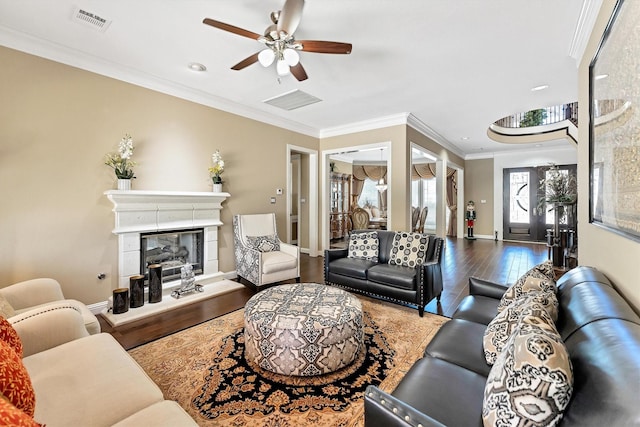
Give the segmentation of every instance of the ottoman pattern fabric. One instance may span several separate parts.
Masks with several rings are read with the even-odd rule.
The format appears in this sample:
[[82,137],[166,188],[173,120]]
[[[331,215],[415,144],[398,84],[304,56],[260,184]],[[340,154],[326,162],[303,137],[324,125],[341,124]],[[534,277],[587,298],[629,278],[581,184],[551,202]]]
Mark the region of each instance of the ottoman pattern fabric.
[[246,304],[244,316],[245,358],[265,370],[279,374],[298,376],[314,376],[333,372],[348,365],[354,361],[363,342],[363,319],[361,303],[355,296],[342,290],[324,285],[305,283],[271,287],[253,296]]

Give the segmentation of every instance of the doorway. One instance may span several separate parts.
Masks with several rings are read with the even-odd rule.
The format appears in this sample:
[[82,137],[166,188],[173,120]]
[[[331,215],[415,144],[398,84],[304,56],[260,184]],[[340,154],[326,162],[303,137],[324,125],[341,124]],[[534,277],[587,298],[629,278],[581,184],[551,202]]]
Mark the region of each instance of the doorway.
[[286,241],[290,243],[294,242],[299,246],[302,253],[307,253],[313,257],[318,256],[318,167],[318,151],[306,148],[287,144],[287,182],[286,213],[287,217],[286,226]]
[[[546,241],[547,230],[553,227],[554,220],[554,214],[553,210],[546,211],[540,208],[540,201],[544,196],[544,191],[540,183],[545,178],[550,166],[543,167],[528,167],[503,169],[503,227],[504,239],[511,240],[538,242]],[[558,168],[565,173],[576,174],[576,165],[563,165]]]

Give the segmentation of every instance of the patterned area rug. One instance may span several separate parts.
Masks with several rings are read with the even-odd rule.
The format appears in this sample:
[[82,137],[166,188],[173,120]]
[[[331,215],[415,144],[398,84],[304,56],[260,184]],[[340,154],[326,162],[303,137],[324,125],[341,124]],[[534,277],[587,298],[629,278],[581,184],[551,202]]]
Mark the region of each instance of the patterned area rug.
[[358,296],[362,302],[365,320],[365,348],[352,365],[334,373],[317,377],[291,377],[270,373],[246,362],[244,358],[243,309],[129,351],[162,390],[166,398],[178,401],[201,426],[363,426],[363,394],[367,385],[374,384],[387,391],[392,391],[416,359],[421,358],[424,348],[447,318],[426,313],[422,319],[415,310]]

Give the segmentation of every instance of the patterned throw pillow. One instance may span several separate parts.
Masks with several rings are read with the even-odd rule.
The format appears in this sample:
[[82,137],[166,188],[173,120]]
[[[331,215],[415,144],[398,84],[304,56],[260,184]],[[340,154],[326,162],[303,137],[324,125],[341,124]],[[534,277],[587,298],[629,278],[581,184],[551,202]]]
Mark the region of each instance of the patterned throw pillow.
[[266,252],[279,251],[280,247],[279,238],[275,235],[270,235],[266,236],[246,236],[246,240],[247,246],[260,252]]
[[24,366],[21,359],[8,343],[0,340],[0,393],[10,402],[16,407],[32,417],[35,409],[35,393],[29,375]]
[[43,425],[38,423],[24,412],[17,408],[8,401],[0,397],[0,425],[18,427],[42,427]]
[[11,317],[15,315],[15,311],[14,309],[6,299],[5,297],[0,294],[0,316],[7,318]]
[[555,320],[557,320],[557,299],[554,293],[547,292],[539,292],[530,294],[515,301],[499,314],[490,322],[485,330],[483,338],[483,344],[485,359],[489,365],[493,365],[496,361],[497,357],[501,354],[514,331],[524,323],[531,323],[536,324],[545,329],[555,330]]
[[573,390],[573,372],[568,352],[557,332],[544,329],[534,325],[529,325],[517,329],[510,339],[504,352],[500,355],[490,371],[485,388],[482,414],[484,426],[509,425],[555,426],[559,423],[568,404]]
[[[498,312],[504,310],[508,305],[528,291],[535,290],[551,291],[556,292],[555,281],[555,274],[553,269],[553,265],[551,261],[547,261],[534,267],[528,271],[522,276],[510,287],[507,290],[503,296],[498,306]],[[529,282],[526,288],[524,285],[530,277],[544,280],[544,282]]]
[[375,231],[373,232],[352,233],[349,239],[348,254],[348,258],[364,259],[376,262],[378,261],[379,247],[379,242],[378,233]]
[[22,358],[23,354],[23,346],[20,338],[18,334],[9,321],[4,318],[0,317],[0,340],[4,341],[5,343],[9,344],[19,357]]
[[394,237],[389,260],[389,264],[398,265],[415,268],[425,262],[426,255],[429,241],[429,237],[425,234],[406,232],[396,232]]

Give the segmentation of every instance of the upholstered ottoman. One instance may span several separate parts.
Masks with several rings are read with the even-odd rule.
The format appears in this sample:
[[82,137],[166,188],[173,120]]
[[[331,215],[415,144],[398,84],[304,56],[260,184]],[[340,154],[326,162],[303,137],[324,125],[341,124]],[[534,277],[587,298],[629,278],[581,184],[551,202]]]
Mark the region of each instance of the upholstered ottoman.
[[244,317],[245,358],[249,364],[255,364],[265,370],[279,374],[297,376],[314,376],[333,372],[350,364],[356,357],[363,343],[363,320],[361,302],[353,295],[340,289],[320,284],[304,283],[271,287],[256,294],[246,303]]

